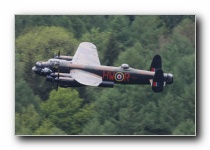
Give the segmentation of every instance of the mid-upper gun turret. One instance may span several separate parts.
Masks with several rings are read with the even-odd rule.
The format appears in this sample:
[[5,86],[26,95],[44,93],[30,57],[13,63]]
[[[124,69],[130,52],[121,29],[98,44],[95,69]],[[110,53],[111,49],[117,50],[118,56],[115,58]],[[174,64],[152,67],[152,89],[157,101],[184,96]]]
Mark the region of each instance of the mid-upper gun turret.
[[121,65],[121,68],[125,70],[129,69],[129,65],[124,63],[124,64]]

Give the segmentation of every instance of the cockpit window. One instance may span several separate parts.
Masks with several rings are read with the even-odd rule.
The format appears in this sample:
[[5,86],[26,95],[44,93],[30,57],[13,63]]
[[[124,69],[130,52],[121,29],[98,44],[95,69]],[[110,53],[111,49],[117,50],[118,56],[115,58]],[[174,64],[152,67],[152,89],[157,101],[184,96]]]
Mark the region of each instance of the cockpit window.
[[52,65],[56,65],[60,64],[61,65],[65,63],[66,61],[65,60],[57,59],[49,59],[48,62]]

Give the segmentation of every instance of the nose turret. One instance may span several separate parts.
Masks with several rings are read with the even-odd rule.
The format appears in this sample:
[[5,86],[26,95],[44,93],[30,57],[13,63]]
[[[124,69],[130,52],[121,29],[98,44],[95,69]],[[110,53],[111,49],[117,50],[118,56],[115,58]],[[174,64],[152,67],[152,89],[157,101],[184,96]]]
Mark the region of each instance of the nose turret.
[[32,71],[35,71],[36,69],[36,67],[34,65],[32,68]]
[[38,61],[40,62],[36,62],[35,64],[36,65],[32,67],[32,71],[36,74],[43,76],[50,75],[48,74],[52,73],[52,70],[49,68],[51,67],[49,62],[44,62]]
[[42,69],[35,66],[33,66],[32,69],[33,72],[37,74],[40,74],[41,70]]

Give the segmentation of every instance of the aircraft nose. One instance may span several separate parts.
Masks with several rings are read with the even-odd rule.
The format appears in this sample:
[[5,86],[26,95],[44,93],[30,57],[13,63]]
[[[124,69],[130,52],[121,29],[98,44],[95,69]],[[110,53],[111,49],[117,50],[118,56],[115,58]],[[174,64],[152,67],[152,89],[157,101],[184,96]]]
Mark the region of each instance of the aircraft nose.
[[41,66],[41,62],[36,62],[36,66]]
[[35,71],[36,69],[35,65],[33,68],[32,66],[32,71]]

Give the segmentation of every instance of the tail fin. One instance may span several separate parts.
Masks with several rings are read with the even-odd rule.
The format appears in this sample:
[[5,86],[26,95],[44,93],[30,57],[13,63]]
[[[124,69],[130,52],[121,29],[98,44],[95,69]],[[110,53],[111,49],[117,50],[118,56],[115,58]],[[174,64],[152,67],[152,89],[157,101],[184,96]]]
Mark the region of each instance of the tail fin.
[[159,68],[159,69],[156,70],[155,73],[152,83],[152,90],[155,92],[162,92],[163,91],[164,81],[163,70]]
[[158,68],[162,68],[162,63],[160,55],[155,55],[153,59],[151,64],[150,71],[151,71],[155,72]]
[[155,72],[155,74],[153,80],[150,80],[152,88],[153,91],[156,92],[161,92],[163,91],[164,81],[163,70],[161,69],[162,67],[162,63],[160,55],[155,55],[153,59],[151,64],[150,71]]

